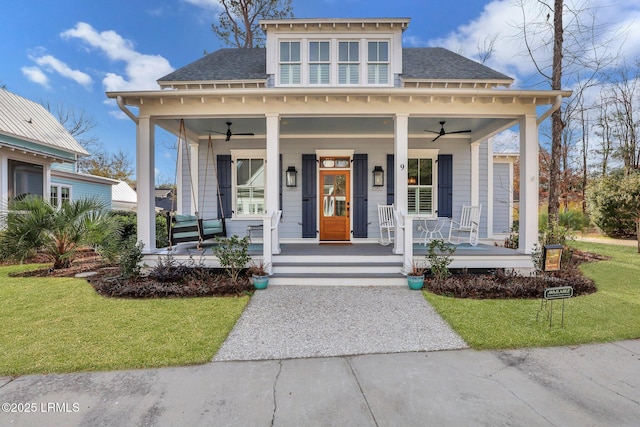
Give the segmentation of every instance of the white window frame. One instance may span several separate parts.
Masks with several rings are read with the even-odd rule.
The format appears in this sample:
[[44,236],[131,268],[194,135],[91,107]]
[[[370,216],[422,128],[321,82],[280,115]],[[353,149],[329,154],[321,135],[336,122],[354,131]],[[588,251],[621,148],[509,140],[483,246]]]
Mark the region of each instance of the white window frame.
[[[307,45],[308,52],[307,56],[309,59],[307,65],[307,78],[309,86],[327,86],[331,85],[332,79],[332,44],[330,40],[313,39],[315,40],[308,40]],[[329,50],[327,59],[318,58],[318,60],[313,61],[311,58],[311,51],[312,53],[311,45],[316,42],[319,46],[322,44],[327,44]],[[313,65],[322,66],[326,66],[328,70],[328,81],[324,83],[320,81],[311,81],[314,76],[311,70]]]
[[[265,213],[268,187],[266,168],[266,150],[230,150],[232,158],[232,197],[233,219],[245,220],[261,219]],[[263,211],[260,213],[255,213],[245,214],[238,212],[237,206],[238,196],[237,171],[238,159],[246,159],[257,160],[259,159],[263,161],[264,175],[264,200]]]
[[[281,86],[301,86],[304,80],[302,63],[303,61],[305,45],[302,40],[296,39],[283,39],[278,41],[278,79]],[[297,43],[299,47],[299,56],[298,60],[291,60],[291,43]],[[289,61],[282,61],[282,51],[284,42],[289,44]],[[288,66],[291,78],[287,82],[283,81],[283,66]],[[293,81],[293,75],[292,71],[294,66],[298,65],[299,74],[299,78],[297,82]]]
[[[367,81],[367,85],[372,86],[388,86],[391,73],[391,67],[390,63],[391,53],[391,44],[389,40],[367,40],[366,52],[367,54],[367,65],[366,69]],[[379,56],[379,43],[386,43],[387,47],[387,60],[381,60],[378,58],[373,59],[369,57],[369,49],[371,43],[378,43],[378,54]],[[379,81],[379,70],[382,65],[386,66],[387,72],[387,77],[386,81]],[[369,78],[369,70],[372,66],[376,68],[375,76],[375,82],[371,82]]]
[[[335,58],[338,70],[336,80],[338,86],[360,86],[362,82],[361,71],[362,56],[361,47],[361,40],[338,40]],[[358,58],[357,60],[351,60],[350,56],[346,61],[340,59],[340,45],[347,42],[348,46],[347,52],[350,53],[350,44],[354,42],[357,46]],[[358,81],[354,83],[350,81],[349,76],[351,75],[349,71],[346,72],[347,82],[342,84],[340,81],[340,67],[345,64],[349,69],[352,65],[358,68],[356,74]]]
[[[51,184],[49,194],[49,201],[53,207],[59,210],[61,207],[63,202],[62,197],[62,189],[68,189],[68,200],[66,201],[72,202],[72,186],[64,184]],[[56,192],[56,198],[57,200],[55,204],[52,200],[52,195],[54,188]]]
[[432,180],[431,185],[417,185],[419,184],[412,185],[408,184],[408,193],[409,193],[413,190],[423,188],[431,188],[431,197],[432,201],[431,212],[410,211],[408,203],[409,199],[409,194],[407,196],[407,214],[412,215],[429,216],[437,219],[438,203],[437,191],[438,187],[438,169],[437,162],[439,151],[439,149],[410,149],[408,152],[408,161],[412,159],[426,160],[430,159],[432,162]]

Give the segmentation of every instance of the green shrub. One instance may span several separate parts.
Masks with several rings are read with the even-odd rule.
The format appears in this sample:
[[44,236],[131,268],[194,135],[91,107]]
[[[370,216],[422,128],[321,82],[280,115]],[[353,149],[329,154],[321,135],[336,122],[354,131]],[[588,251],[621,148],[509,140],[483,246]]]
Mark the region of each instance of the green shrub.
[[143,253],[142,255],[143,243],[141,242],[137,242],[135,234],[121,243],[120,248],[119,262],[120,272],[123,277],[130,278],[134,278],[139,276],[142,265]]
[[450,271],[448,267],[452,261],[451,256],[455,251],[455,247],[451,246],[444,240],[436,239],[429,242],[426,257],[428,259],[430,266],[430,270],[432,275],[436,281],[442,281],[451,275]]
[[[137,216],[136,212],[113,211],[113,214],[121,225],[122,233],[121,231],[120,241],[125,242],[132,236],[137,236]],[[156,248],[168,247],[168,241],[166,217],[164,214],[156,214],[155,220],[156,222]]]
[[245,236],[241,240],[238,235],[234,235],[229,238],[222,238],[218,236],[215,238],[217,245],[212,248],[213,253],[219,260],[221,265],[225,270],[235,285],[238,283],[238,277],[241,271],[247,264],[251,258],[248,254],[249,240],[249,236]]
[[640,172],[635,172],[625,176],[619,172],[606,177],[592,180],[587,189],[587,203],[591,218],[594,224],[607,235],[623,237],[636,235],[636,221],[640,214]]

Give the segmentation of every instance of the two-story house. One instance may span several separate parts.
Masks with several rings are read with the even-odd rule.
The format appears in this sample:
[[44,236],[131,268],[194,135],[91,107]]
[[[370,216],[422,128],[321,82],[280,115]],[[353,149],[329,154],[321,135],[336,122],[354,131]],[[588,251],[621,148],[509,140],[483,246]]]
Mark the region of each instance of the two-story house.
[[[496,182],[506,182],[508,200],[512,170],[494,159],[489,139],[501,131],[518,125],[520,133],[520,249],[511,253],[493,252],[490,245],[462,248],[454,254],[454,266],[530,268],[529,254],[537,240],[538,178],[538,123],[550,114],[570,92],[511,90],[512,78],[443,48],[403,48],[402,37],[411,20],[403,18],[375,19],[297,19],[260,21],[266,36],[266,48],[218,50],[158,80],[160,90],[107,93],[137,125],[138,229],[147,254],[155,254],[153,210],[154,132],[156,125],[176,135],[182,141],[178,164],[178,213],[198,213],[201,218],[225,216],[227,233],[243,235],[256,223],[263,224],[263,255],[283,281],[297,271],[283,267],[297,261],[307,262],[306,273],[314,273],[309,264],[322,264],[335,270],[336,263],[346,260],[373,264],[353,267],[373,275],[402,270],[420,250],[420,225],[427,220],[459,220],[463,205],[482,206],[479,227],[480,242],[493,243],[498,222],[503,233],[512,219],[508,203],[495,204]],[[376,244],[381,237],[377,205],[393,205],[396,215],[394,245],[385,248]],[[324,249],[330,259],[305,258],[305,252]],[[386,258],[375,258],[374,254],[384,250]],[[300,283],[300,273],[292,282]]]

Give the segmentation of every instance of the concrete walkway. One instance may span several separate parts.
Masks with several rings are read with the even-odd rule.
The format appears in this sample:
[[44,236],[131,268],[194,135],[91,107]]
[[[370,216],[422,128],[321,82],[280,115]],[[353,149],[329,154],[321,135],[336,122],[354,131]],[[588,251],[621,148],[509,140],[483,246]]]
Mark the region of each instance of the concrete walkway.
[[[638,426],[640,421],[640,340],[631,340],[611,344],[504,351],[483,351],[465,350],[387,354],[346,357],[238,362],[216,362],[200,366],[115,372],[25,376],[16,379],[0,378],[0,401],[21,405],[23,413],[7,412],[5,405],[0,412],[0,425],[5,426],[134,426],[473,426]],[[25,405],[29,405],[30,413],[24,413]]]
[[271,286],[263,291],[256,292],[239,320],[216,356],[215,361],[261,360],[358,355],[368,354],[459,349],[469,346],[449,327],[424,298],[421,292],[412,291],[406,287]]

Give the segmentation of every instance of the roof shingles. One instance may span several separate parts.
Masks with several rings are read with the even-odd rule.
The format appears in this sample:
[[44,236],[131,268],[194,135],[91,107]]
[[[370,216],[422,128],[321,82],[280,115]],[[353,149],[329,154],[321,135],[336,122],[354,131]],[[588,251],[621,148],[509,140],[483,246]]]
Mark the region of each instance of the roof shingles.
[[[266,73],[266,50],[262,48],[245,49],[233,48],[227,48],[218,50],[159,79],[159,83],[206,81],[265,80],[269,77]],[[403,48],[403,78],[408,79],[439,80],[512,80],[511,78],[488,67],[443,48]]]

